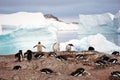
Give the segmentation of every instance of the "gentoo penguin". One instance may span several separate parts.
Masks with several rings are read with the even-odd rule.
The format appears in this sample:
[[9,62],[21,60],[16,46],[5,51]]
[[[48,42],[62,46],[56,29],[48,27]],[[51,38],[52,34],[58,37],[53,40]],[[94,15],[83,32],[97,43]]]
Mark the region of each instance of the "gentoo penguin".
[[112,51],[112,55],[120,56],[118,55],[120,55],[119,51],[114,51],[113,53]]
[[70,74],[72,76],[76,76],[74,77],[81,75],[85,72],[85,69],[83,68],[78,68],[78,69]]
[[23,54],[27,56],[27,60],[30,61],[32,60],[32,54],[33,54],[31,50],[27,50],[27,52]]
[[101,65],[105,65],[107,63],[102,60],[98,60],[94,62],[96,63],[94,64],[101,66]]
[[67,58],[64,56],[60,55],[56,57],[58,59],[62,61],[67,61]]
[[94,47],[90,46],[88,49],[88,51],[94,51],[95,50]]
[[53,44],[53,51],[55,52],[59,52],[60,50],[60,44],[61,43],[57,42]]
[[111,59],[107,62],[111,63],[115,64],[113,63],[117,63],[118,60],[114,58],[112,59]]
[[21,62],[23,58],[22,50],[19,50],[19,52],[15,54],[15,58],[18,58],[18,61]]
[[74,57],[78,59],[82,59],[86,56],[82,54],[78,54]]
[[120,78],[120,71],[115,71],[111,72],[112,77],[113,76],[116,76]]
[[40,43],[42,42],[37,42],[39,43],[32,48],[38,47],[37,48],[37,52],[42,52],[42,47],[45,48],[47,48],[45,46]]
[[35,54],[34,57],[36,58],[40,58],[45,55],[44,54],[43,52],[42,52],[39,54]]
[[55,73],[50,69],[48,68],[44,68],[40,70],[42,73],[48,74]]
[[49,52],[49,56],[57,56],[56,52]]
[[19,65],[15,66],[14,65],[13,70],[20,70],[22,67]]
[[73,44],[70,44],[66,45],[66,51],[69,51],[67,52],[71,51],[72,47],[74,47],[74,45]]
[[108,56],[104,55],[100,57],[100,59],[106,62],[108,62],[110,58]]

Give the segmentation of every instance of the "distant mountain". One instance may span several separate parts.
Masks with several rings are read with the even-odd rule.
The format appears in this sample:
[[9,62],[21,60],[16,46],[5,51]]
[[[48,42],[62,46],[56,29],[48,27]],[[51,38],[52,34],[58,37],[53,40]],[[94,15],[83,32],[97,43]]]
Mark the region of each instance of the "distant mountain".
[[60,21],[57,17],[51,14],[45,14],[44,17],[47,18],[52,18],[56,20],[56,21]]

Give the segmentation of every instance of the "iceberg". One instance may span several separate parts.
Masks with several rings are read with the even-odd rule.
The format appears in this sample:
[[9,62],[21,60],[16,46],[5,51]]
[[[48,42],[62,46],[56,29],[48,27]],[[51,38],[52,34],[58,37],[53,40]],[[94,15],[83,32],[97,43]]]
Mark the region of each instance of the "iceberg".
[[79,28],[79,32],[77,33],[82,34],[89,34],[87,33],[92,34],[98,34],[96,33],[108,34],[115,33],[117,29],[117,28],[113,26],[113,23],[114,15],[113,15],[110,13],[104,13],[106,14],[101,14],[87,15],[79,15],[80,18],[79,23],[80,21],[79,25],[80,27]]
[[116,14],[114,20],[114,26],[118,27],[118,33],[120,33],[120,11],[117,13]]
[[64,43],[61,43],[61,48],[60,46],[61,50],[63,50],[64,51],[67,44],[73,43],[72,44],[76,47],[74,47],[71,49],[77,51],[88,50],[89,45],[90,46],[93,46],[94,47],[96,51],[104,52],[110,54],[112,54],[110,53],[117,50],[118,52],[120,49],[120,47],[109,41],[101,34],[97,34],[95,35],[91,35],[87,37],[85,37],[79,40],[80,39],[74,39]]
[[[43,14],[40,12],[33,13],[25,12],[16,12],[18,13],[6,14],[0,14],[0,35],[2,31],[4,32],[2,33],[3,35],[5,31],[5,33],[12,32],[12,30],[10,31],[8,31],[2,30],[7,27],[13,27],[11,28],[15,27],[16,28],[21,25],[44,25],[44,26],[49,25],[53,25],[59,30],[77,30],[78,29],[78,25],[70,23],[70,24],[65,23],[63,22],[57,21],[54,19],[45,18],[44,14]],[[37,26],[33,26],[35,27]]]
[[[57,21],[54,19],[46,19],[42,13],[35,13],[21,12],[17,12],[19,13],[7,14],[0,14],[0,52],[3,54],[13,54],[17,52],[17,51],[21,49],[24,51],[28,50],[26,49],[31,49],[32,51],[36,51],[36,49],[33,49],[33,46],[37,44],[40,41],[43,45],[47,47],[47,48],[42,51],[52,51],[52,46],[54,42],[58,41],[60,40],[57,40],[59,31],[64,32],[72,32],[77,31],[77,34],[70,36],[72,40],[65,42],[61,43],[61,52],[62,50],[64,51],[67,44],[70,43],[72,43],[76,46],[72,49],[77,51],[86,50],[87,50],[89,46],[94,46],[97,51],[106,52],[111,52],[115,50],[119,50],[119,46],[115,45],[114,43],[118,42],[118,36],[115,34],[118,34],[119,30],[118,27],[120,27],[120,17],[118,12],[116,15],[113,15],[109,13],[92,15],[79,15],[80,17],[79,25],[73,24],[72,23],[68,24],[63,22]],[[68,38],[70,37],[66,37],[61,35],[61,38]]]
[[37,13],[36,11],[36,13],[22,12],[16,12],[18,13],[6,14],[0,14],[0,24],[3,25],[17,25],[15,26],[22,25],[37,25],[45,23],[44,20],[45,22],[45,18],[43,14],[39,12]]
[[95,34],[99,33],[103,35],[110,41],[116,44],[118,44],[118,36],[119,38],[118,34],[119,22],[119,16],[118,12],[116,15],[114,15],[110,13],[103,13],[105,14],[100,14],[86,15],[79,15],[79,24],[78,35],[79,39],[82,39],[83,37],[87,37],[91,35],[97,35]]
[[29,49],[33,51],[36,51],[36,49],[33,49],[33,46],[37,44],[40,41],[45,47],[46,45],[46,49],[42,50],[45,51],[51,51],[52,49],[51,47],[53,43],[57,41],[57,29],[55,28],[51,25],[45,26],[47,27],[43,26],[45,27],[38,25],[36,28],[36,25],[31,25],[31,28],[30,25],[25,25],[21,26],[23,25],[19,26],[19,28],[12,32],[8,34],[0,35],[0,50],[1,54],[13,54],[17,52],[19,50],[23,50],[24,52]]

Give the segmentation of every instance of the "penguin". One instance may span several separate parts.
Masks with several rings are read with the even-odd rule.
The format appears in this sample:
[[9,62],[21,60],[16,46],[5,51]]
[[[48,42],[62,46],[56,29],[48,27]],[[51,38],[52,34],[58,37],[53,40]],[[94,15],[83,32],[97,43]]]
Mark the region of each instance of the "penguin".
[[48,74],[55,73],[50,69],[48,68],[44,68],[40,70],[42,73]]
[[85,56],[82,54],[78,54],[74,57],[78,59],[83,59]]
[[61,43],[57,42],[53,44],[53,51],[55,52],[59,52],[60,50],[60,44]]
[[113,76],[116,76],[120,78],[120,71],[115,71],[111,72],[112,77]]
[[22,67],[19,65],[15,66],[14,65],[13,70],[20,70]]
[[73,47],[75,46],[73,44],[69,44],[67,45],[66,46],[66,51],[70,52],[72,48]]
[[49,52],[49,56],[57,56],[56,52]]
[[27,52],[23,54],[27,56],[27,60],[30,61],[32,60],[32,54],[33,54],[31,50],[27,50]]
[[95,51],[95,48],[91,46],[88,48],[88,51]]
[[113,64],[118,62],[118,60],[114,58],[112,59],[111,59],[107,62],[112,63],[113,63]]
[[102,60],[98,60],[94,62],[96,63],[94,64],[101,66],[101,65],[105,65],[107,63]]
[[104,55],[100,57],[100,59],[106,62],[108,62],[110,58],[108,56]]
[[112,51],[112,55],[120,56],[118,55],[120,55],[119,51],[114,51],[113,53]]
[[81,75],[85,72],[85,69],[83,68],[78,68],[78,69],[70,74],[72,76],[76,76],[74,77]]
[[39,43],[32,48],[38,47],[37,48],[37,52],[42,52],[42,48],[47,48],[45,46],[40,43],[42,42],[37,42]]
[[67,58],[64,56],[60,55],[56,57],[58,59],[62,61],[67,61]]
[[35,54],[34,57],[36,58],[40,58],[44,56],[43,52],[39,53],[41,54]]
[[15,58],[18,58],[18,61],[21,62],[23,58],[22,50],[19,50],[19,52],[15,54]]

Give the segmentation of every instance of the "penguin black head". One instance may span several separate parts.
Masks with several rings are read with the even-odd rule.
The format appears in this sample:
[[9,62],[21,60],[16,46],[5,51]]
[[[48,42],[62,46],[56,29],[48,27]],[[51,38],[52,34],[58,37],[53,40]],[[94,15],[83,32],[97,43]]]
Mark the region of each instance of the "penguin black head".
[[38,44],[41,44],[41,42],[38,42]]
[[31,50],[27,50],[28,53],[32,53],[32,51]]
[[113,54],[111,55],[116,55],[116,56],[120,55],[119,51],[115,51],[111,53]]
[[22,50],[19,50],[19,53],[22,53]]
[[95,50],[94,47],[90,46],[88,49],[88,51],[94,51]]
[[50,74],[54,72],[50,69],[48,68],[44,68],[39,71],[43,72],[41,73]]
[[67,44],[70,46],[75,46],[72,44]]
[[20,70],[22,67],[19,65],[15,66],[14,65],[13,70]]
[[75,76],[75,77],[83,74],[85,70],[84,68],[78,68],[78,69],[70,74],[71,76]]

